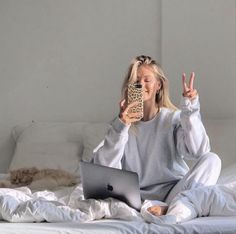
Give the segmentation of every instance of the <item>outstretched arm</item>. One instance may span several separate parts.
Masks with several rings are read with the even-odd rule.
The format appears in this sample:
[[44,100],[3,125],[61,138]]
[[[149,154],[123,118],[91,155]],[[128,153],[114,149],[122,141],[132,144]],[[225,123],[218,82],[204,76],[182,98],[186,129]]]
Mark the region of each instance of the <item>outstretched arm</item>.
[[199,157],[210,151],[210,146],[209,139],[206,133],[205,129],[201,120],[199,98],[198,93],[193,84],[195,79],[195,75],[192,71],[188,85],[186,82],[186,75],[184,74],[182,75],[183,97],[181,104],[180,124],[176,130],[176,144],[178,153],[184,157],[190,158]]

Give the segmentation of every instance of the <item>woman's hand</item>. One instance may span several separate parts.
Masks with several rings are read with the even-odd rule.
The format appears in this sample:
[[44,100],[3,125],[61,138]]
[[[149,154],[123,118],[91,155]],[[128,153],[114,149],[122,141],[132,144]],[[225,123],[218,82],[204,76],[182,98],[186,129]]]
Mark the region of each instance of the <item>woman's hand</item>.
[[192,72],[190,78],[189,83],[189,87],[186,82],[186,76],[184,72],[182,76],[183,91],[183,95],[184,97],[188,97],[191,100],[193,100],[198,94],[197,90],[193,88],[193,84],[195,76],[194,72]]
[[136,102],[131,103],[127,105],[126,106],[126,101],[124,98],[120,103],[120,112],[119,117],[123,123],[125,123],[127,125],[131,124],[131,123],[139,121],[142,117],[142,113],[141,112],[133,113],[129,112],[129,109],[133,107],[134,107],[140,103],[138,101]]

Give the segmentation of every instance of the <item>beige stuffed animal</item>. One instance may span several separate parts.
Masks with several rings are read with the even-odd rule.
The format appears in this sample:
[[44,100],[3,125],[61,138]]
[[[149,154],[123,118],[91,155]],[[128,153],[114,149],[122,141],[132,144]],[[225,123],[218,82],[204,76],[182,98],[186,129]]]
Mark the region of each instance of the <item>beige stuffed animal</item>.
[[32,189],[54,189],[61,186],[71,186],[75,185],[79,182],[79,178],[75,175],[59,169],[42,169],[40,170],[34,167],[30,167],[32,168],[23,168],[15,170],[10,171],[10,175],[6,180],[2,181],[0,181],[0,187],[5,187],[12,188],[24,186],[27,186]]

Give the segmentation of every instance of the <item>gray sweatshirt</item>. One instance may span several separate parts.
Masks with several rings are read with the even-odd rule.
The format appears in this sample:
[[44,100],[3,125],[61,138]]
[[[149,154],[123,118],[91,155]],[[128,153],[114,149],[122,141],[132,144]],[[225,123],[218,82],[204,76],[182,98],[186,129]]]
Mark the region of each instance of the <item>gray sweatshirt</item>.
[[111,126],[104,139],[94,151],[94,163],[116,168],[138,172],[141,195],[142,199],[159,200],[164,201],[170,191],[182,177],[186,174],[189,169],[183,158],[196,159],[210,151],[209,139],[201,120],[199,98],[197,97],[191,101],[187,98],[182,98],[181,103],[181,110],[174,111],[167,108],[161,108],[160,112],[155,117],[149,121],[139,121],[132,127],[123,123],[118,117],[112,121]]

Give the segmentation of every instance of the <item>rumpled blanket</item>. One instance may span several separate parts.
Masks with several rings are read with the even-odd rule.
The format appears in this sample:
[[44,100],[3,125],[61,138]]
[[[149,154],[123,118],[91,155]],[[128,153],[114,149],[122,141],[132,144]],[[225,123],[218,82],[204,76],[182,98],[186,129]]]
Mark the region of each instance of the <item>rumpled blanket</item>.
[[103,200],[90,199],[84,201],[81,184],[73,188],[64,187],[55,191],[42,191],[32,192],[28,187],[22,187],[17,189],[1,188],[0,191],[0,219],[10,222],[41,222],[45,221],[50,222],[85,222],[97,219],[108,218],[113,218],[131,220],[138,220],[142,219],[140,214],[136,210],[131,208],[123,202],[110,198]]
[[231,183],[198,188],[183,192],[176,196],[169,206],[167,215],[157,217],[148,212],[147,208],[153,205],[162,203],[158,201],[145,201],[140,212],[130,207],[123,202],[110,198],[103,200],[97,200],[93,199],[83,200],[82,186],[68,187],[61,188],[55,191],[32,191],[26,187],[15,189],[4,188],[0,189],[0,219],[12,222],[41,222],[45,221],[50,222],[86,222],[97,219],[107,218],[129,220],[143,220],[153,223],[166,223],[171,224],[184,222],[200,216],[236,216],[236,182]]

